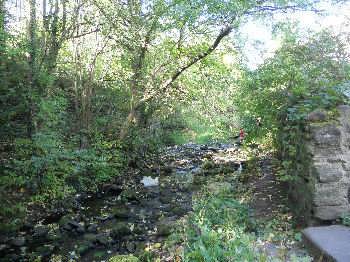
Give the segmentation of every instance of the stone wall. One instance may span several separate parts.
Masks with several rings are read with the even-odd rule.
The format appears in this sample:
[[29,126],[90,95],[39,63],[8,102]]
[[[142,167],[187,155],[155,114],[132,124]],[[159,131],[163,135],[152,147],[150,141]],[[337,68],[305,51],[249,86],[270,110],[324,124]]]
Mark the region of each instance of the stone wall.
[[307,141],[307,146],[312,158],[312,164],[309,171],[311,176],[315,182],[313,195],[312,212],[314,218],[322,220],[333,220],[339,218],[344,214],[350,212],[350,206],[349,202],[350,192],[350,106],[343,105],[338,107],[339,115],[336,120],[327,120],[327,114],[321,111],[316,111],[310,114],[308,128],[309,138]]

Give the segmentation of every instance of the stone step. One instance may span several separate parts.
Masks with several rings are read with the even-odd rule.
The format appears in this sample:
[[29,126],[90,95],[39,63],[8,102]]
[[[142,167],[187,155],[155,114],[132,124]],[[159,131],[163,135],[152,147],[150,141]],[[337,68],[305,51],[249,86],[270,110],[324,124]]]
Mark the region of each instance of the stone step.
[[317,262],[350,262],[350,228],[345,226],[337,225],[333,225],[329,226],[310,227],[303,230],[303,238],[306,246]]

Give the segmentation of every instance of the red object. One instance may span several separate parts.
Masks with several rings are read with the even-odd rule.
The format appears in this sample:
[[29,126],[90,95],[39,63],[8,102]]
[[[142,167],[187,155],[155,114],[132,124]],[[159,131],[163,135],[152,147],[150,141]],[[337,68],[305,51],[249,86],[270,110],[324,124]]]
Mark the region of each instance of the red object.
[[244,139],[245,134],[243,130],[244,129],[240,129],[240,134],[239,135],[241,140]]

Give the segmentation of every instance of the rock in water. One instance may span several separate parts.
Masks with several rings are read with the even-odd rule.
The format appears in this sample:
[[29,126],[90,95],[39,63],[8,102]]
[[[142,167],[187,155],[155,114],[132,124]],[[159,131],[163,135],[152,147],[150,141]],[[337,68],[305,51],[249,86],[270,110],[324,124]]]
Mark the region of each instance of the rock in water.
[[16,237],[18,238],[14,238],[11,242],[12,245],[16,247],[20,247],[24,246],[26,241],[24,237]]
[[159,177],[154,178],[153,180],[153,178],[148,176],[144,176],[142,180],[141,179],[141,184],[142,182],[144,186],[147,187],[158,186],[159,184]]

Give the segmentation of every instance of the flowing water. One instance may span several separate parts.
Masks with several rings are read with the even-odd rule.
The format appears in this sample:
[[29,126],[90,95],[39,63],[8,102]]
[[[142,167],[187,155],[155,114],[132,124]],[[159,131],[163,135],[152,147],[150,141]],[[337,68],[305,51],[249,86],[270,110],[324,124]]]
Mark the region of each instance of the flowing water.
[[204,177],[210,173],[208,169],[202,169],[206,162],[214,163],[219,161],[234,170],[243,169],[240,160],[235,157],[237,148],[231,145],[202,146],[194,144],[170,147],[165,150],[159,164],[154,162],[154,166],[161,166],[147,171],[136,171],[120,184],[116,183],[109,185],[102,194],[88,195],[78,201],[76,207],[53,219],[44,220],[17,235],[0,246],[0,254],[4,257],[3,261],[29,261],[35,257],[41,256],[43,261],[107,261],[110,256],[117,254],[139,254],[145,250],[152,250],[155,246],[162,261],[168,261],[167,252],[161,248],[163,243],[172,230],[175,222],[192,210],[192,196],[201,186],[201,182],[205,181]]

